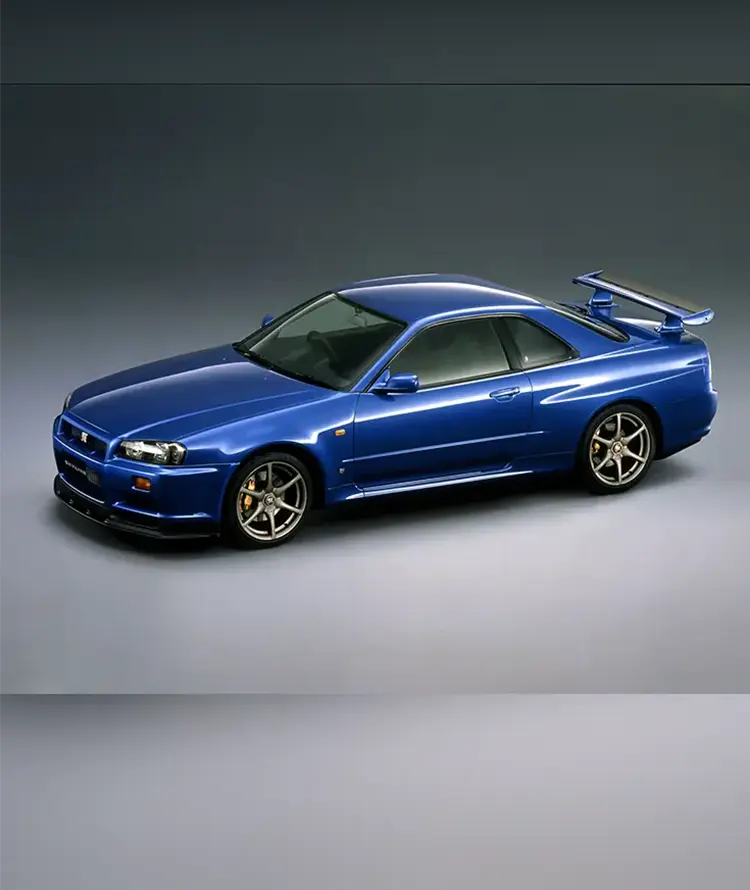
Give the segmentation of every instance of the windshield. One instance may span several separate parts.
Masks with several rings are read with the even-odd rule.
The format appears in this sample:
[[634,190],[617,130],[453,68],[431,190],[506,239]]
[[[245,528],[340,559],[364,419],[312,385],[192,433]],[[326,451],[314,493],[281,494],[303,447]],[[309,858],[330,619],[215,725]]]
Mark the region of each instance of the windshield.
[[350,389],[406,327],[404,322],[382,315],[332,293],[327,293],[290,312],[236,344],[235,348],[253,361],[284,374],[329,388],[344,391]]

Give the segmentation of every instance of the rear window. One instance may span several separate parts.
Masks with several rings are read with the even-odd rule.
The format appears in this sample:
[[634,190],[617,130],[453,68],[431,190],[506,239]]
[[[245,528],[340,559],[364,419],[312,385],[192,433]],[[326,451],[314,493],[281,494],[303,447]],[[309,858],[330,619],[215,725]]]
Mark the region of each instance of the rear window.
[[551,301],[545,301],[546,305],[557,313],[614,341],[625,342],[630,339],[628,335],[614,325],[600,319],[592,317],[583,306],[577,307]]

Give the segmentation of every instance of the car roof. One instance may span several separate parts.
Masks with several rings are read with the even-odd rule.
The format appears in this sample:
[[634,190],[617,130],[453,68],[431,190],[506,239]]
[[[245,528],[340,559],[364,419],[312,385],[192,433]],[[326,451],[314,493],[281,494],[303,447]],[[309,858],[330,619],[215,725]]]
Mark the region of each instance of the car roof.
[[336,289],[336,293],[366,307],[412,324],[433,317],[467,312],[526,307],[543,305],[540,300],[521,292],[505,288],[498,284],[480,278],[457,274],[424,273],[363,280]]

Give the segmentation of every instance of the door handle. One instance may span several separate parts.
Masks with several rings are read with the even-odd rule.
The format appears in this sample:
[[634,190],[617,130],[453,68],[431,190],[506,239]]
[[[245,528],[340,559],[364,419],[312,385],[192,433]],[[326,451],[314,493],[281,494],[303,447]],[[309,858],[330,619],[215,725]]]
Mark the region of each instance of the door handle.
[[490,397],[498,401],[508,401],[512,399],[521,392],[520,387],[513,387],[504,389],[497,390],[490,393]]

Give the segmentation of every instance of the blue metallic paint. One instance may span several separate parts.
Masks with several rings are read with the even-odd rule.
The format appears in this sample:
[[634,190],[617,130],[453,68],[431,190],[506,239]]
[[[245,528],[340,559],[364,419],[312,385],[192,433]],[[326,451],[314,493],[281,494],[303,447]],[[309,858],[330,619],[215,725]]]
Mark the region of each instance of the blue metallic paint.
[[[319,503],[330,504],[354,498],[501,476],[572,468],[583,431],[593,415],[609,404],[626,400],[642,406],[651,414],[658,432],[660,456],[670,454],[697,441],[709,431],[717,406],[706,345],[691,333],[669,338],[648,321],[615,319],[618,327],[630,336],[625,342],[610,340],[531,297],[474,278],[423,275],[360,282],[337,291],[349,299],[408,322],[408,327],[349,392],[333,391],[265,369],[223,345],[129,369],[79,387],[54,425],[53,444],[59,460],[71,455],[101,476],[101,501],[107,506],[137,518],[169,519],[185,525],[205,520],[219,528],[225,491],[236,469],[255,451],[291,449],[307,458],[319,479]],[[489,314],[530,317],[565,339],[578,353],[572,360],[526,371],[515,370],[487,379],[400,393],[371,392],[392,359],[416,332],[439,320]],[[184,465],[155,466],[117,456],[117,445],[126,438],[177,441],[188,447]],[[103,458],[92,456],[62,434],[62,419],[109,443]],[[151,491],[136,491],[134,476],[149,478]],[[62,472],[64,482],[75,486],[75,476]]]
[[[531,387],[526,373],[520,372],[500,377],[426,389],[410,395],[363,392],[358,401],[354,434],[353,480],[363,488],[386,486],[424,476],[433,477],[469,471],[499,471],[527,451],[526,439],[529,434],[532,404]],[[499,389],[518,390],[510,393],[507,402],[490,396]]]

